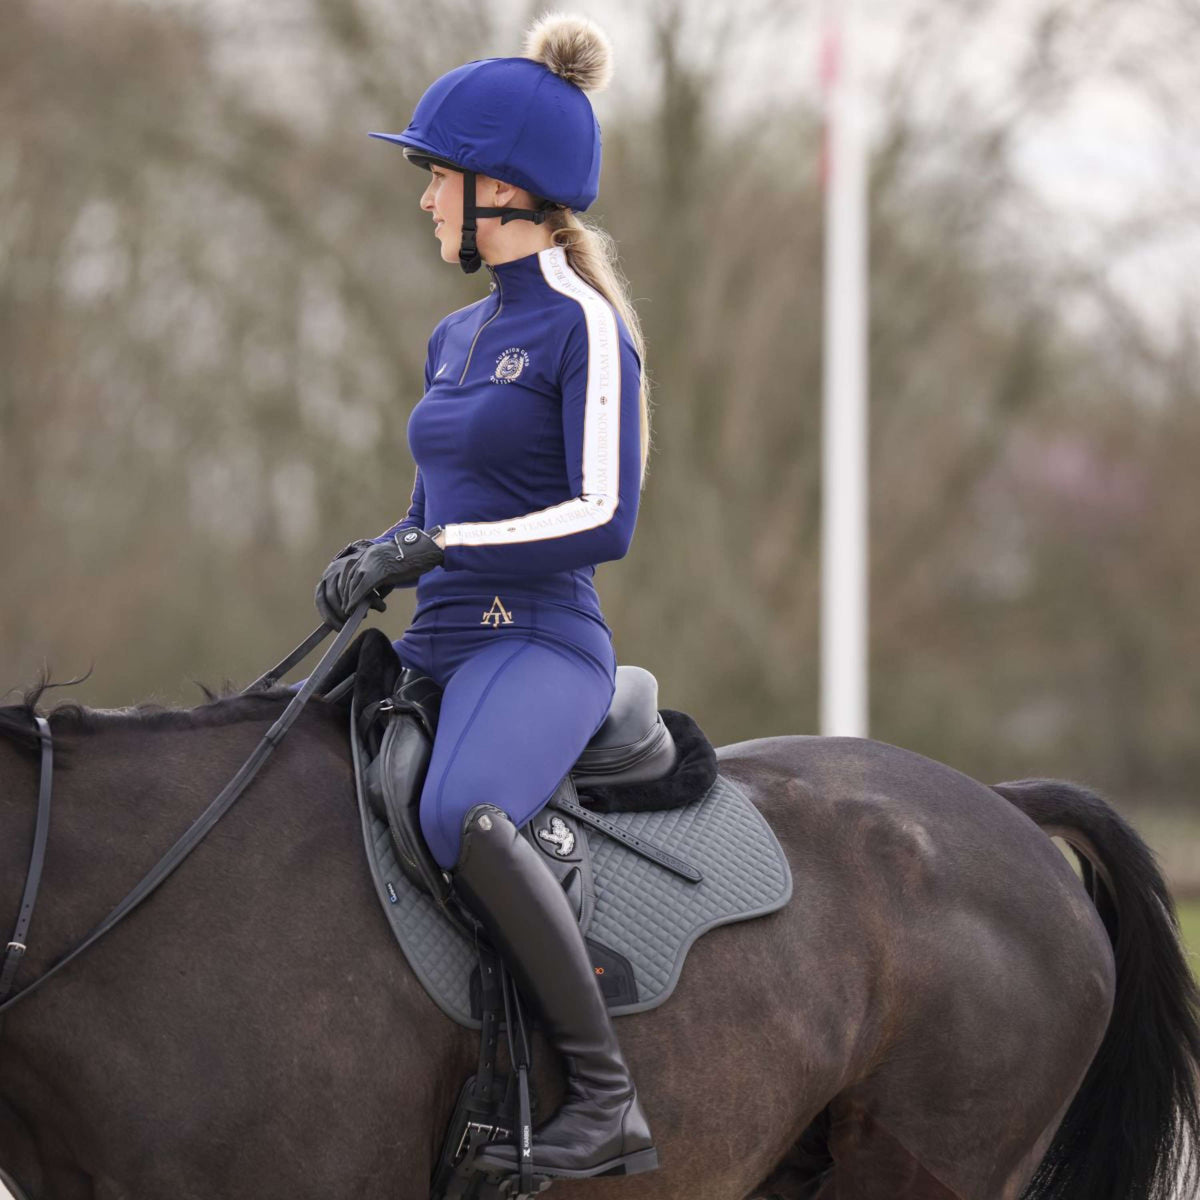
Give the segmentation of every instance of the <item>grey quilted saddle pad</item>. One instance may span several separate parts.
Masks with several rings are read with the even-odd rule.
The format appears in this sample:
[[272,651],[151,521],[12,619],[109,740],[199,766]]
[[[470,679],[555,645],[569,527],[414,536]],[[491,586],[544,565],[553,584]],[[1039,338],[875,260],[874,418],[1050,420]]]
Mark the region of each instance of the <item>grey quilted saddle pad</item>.
[[[632,969],[637,999],[609,1006],[614,1016],[654,1009],[669,997],[678,981],[688,949],[709,928],[774,912],[790,900],[792,883],[789,865],[770,826],[737,785],[719,775],[706,796],[686,806],[661,811],[606,813],[604,818],[672,853],[702,872],[701,882],[689,882],[585,824],[579,826],[590,846],[595,901],[586,937],[625,958]],[[412,968],[442,1012],[466,1027],[480,1028],[471,1008],[471,977],[478,961],[474,949],[428,895],[411,883],[398,865],[387,825],[364,807],[364,835],[373,877],[389,922]]]

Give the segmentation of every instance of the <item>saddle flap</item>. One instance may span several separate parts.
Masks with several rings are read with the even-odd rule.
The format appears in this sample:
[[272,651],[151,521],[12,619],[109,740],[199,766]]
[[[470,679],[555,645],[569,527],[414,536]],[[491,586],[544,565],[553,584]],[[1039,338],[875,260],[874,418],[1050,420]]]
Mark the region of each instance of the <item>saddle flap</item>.
[[566,775],[545,807],[519,830],[533,846],[541,852],[545,861],[566,892],[582,931],[587,932],[595,905],[595,893],[589,845],[575,817],[555,807],[560,797],[577,800],[572,778]]
[[367,789],[372,805],[389,826],[401,869],[410,880],[443,903],[448,899],[450,887],[443,872],[428,849],[420,826],[419,802],[431,755],[441,690],[433,680],[410,669],[405,669],[389,702],[380,709],[388,716],[378,755],[367,769]]

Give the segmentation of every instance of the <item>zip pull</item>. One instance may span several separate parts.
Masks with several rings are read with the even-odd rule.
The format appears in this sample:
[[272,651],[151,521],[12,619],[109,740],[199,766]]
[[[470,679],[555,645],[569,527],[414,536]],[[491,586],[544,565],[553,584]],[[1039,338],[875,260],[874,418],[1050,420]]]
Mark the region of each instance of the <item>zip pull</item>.
[[489,265],[489,271],[493,273],[494,287],[498,294],[498,302],[496,311],[480,326],[471,342],[465,364],[457,385],[462,386],[470,367],[475,347],[484,329],[500,315],[503,309],[503,289],[498,277]]

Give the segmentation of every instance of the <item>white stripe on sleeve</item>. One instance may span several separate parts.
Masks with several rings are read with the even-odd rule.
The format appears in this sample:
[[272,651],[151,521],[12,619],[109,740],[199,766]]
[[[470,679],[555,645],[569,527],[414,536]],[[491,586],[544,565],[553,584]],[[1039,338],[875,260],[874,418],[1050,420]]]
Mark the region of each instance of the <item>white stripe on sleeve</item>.
[[582,495],[527,515],[500,521],[449,524],[445,528],[447,545],[496,545],[544,540],[596,528],[610,522],[618,507],[621,392],[621,370],[619,332],[616,317],[608,301],[569,266],[564,248],[556,246],[539,252],[539,261],[545,280],[552,289],[577,301],[584,312],[588,342],[588,360],[582,457]]

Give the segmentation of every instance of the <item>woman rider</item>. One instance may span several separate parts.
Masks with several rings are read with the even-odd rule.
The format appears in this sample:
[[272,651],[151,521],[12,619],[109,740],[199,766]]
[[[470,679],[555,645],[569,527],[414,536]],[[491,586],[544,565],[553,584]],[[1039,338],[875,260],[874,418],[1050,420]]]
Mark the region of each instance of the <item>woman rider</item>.
[[[372,134],[403,146],[407,159],[432,173],[419,205],[434,221],[443,259],[473,273],[484,261],[492,277],[491,295],[441,320],[429,341],[424,394],[407,423],[417,471],[408,514],[382,536],[350,546],[329,565],[317,589],[318,609],[335,626],[360,602],[396,586],[418,584],[413,623],[395,645],[402,662],[431,676],[443,689],[438,729],[420,803],[422,828],[432,852],[508,961],[566,1063],[566,1102],[534,1138],[534,1169],[566,1178],[641,1171],[657,1167],[657,1155],[570,903],[539,854],[516,830],[543,807],[603,721],[614,693],[616,658],[593,581],[596,564],[625,555],[635,527],[649,435],[639,324],[614,269],[608,240],[573,216],[595,200],[601,161],[600,131],[585,91],[604,87],[612,72],[607,35],[586,19],[554,14],[541,19],[527,34],[524,57],[475,60],[446,74],[427,90],[402,134]],[[477,1157],[481,1166],[518,1168],[517,1147],[494,1143]]]

